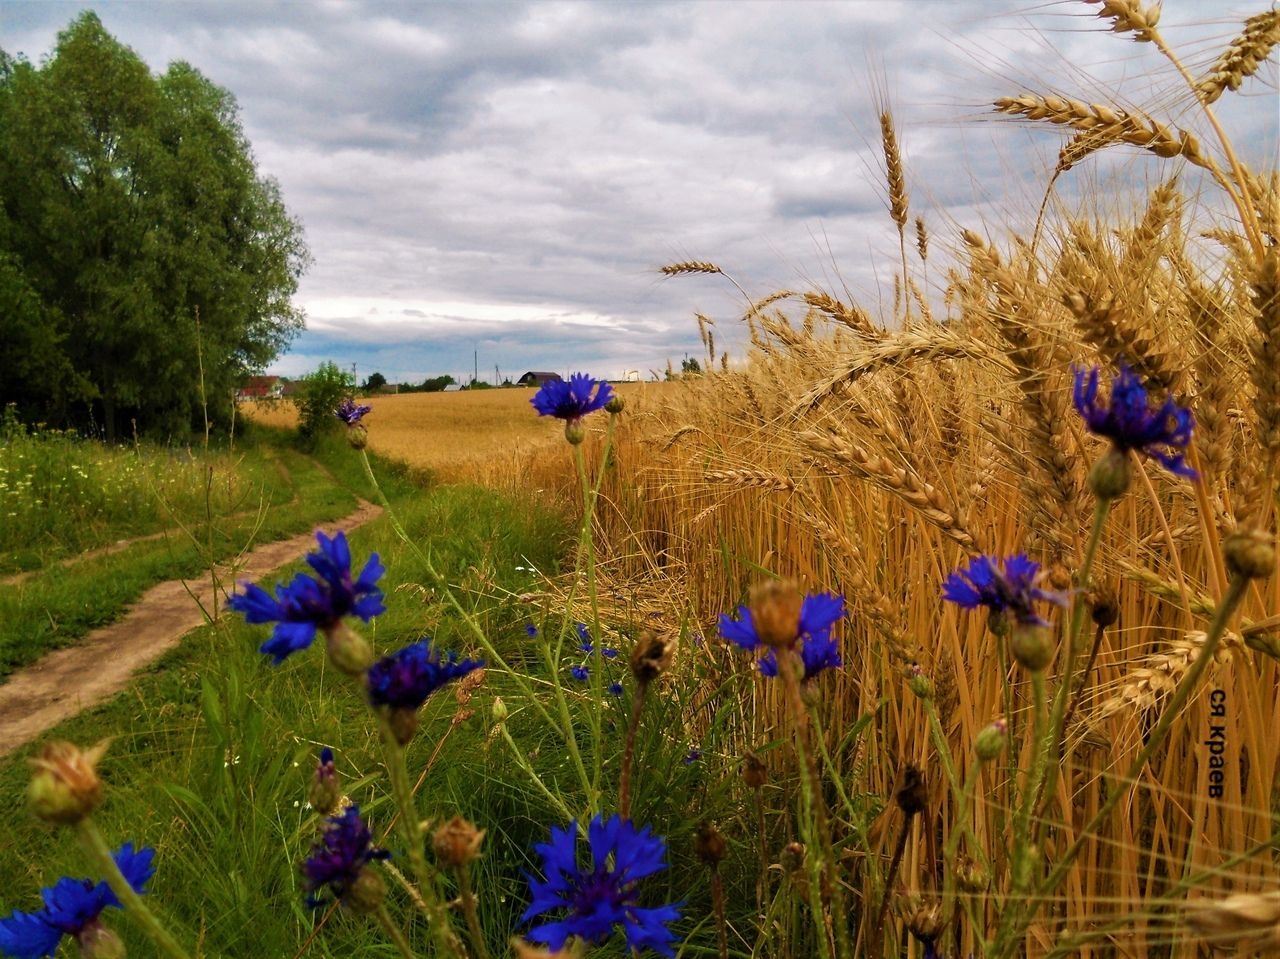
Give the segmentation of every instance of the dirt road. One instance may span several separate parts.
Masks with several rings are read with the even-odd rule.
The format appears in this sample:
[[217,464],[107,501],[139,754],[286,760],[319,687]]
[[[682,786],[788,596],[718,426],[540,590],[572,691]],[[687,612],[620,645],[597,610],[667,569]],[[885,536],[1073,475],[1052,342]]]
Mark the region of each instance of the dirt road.
[[[37,662],[14,673],[0,689],[0,757],[18,749],[58,723],[105,700],[126,687],[134,674],[180,642],[181,638],[206,622],[203,610],[213,608],[213,587],[208,576],[198,580],[164,582],[149,589],[120,621],[84,636],[76,645],[49,653]],[[261,546],[246,555],[235,571],[235,580],[257,580],[298,559],[316,547],[314,532]],[[356,512],[329,525],[329,533],[340,528],[348,531],[377,517],[383,510],[366,502]],[[230,576],[224,571],[223,581],[226,589],[234,588]]]

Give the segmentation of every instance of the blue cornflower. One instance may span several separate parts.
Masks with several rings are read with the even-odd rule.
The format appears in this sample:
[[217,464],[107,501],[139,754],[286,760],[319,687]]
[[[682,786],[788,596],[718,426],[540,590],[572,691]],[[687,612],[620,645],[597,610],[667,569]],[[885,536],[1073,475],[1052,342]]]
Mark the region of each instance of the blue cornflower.
[[597,814],[588,825],[589,865],[584,869],[577,865],[577,822],[565,829],[551,828],[551,842],[534,846],[541,858],[545,881],[528,876],[532,900],[520,920],[526,922],[554,911],[566,910],[565,917],[535,926],[526,937],[558,951],[572,935],[593,944],[605,941],[619,925],[631,950],[651,949],[665,956],[673,956],[671,945],[675,938],[665,925],[680,919],[676,904],[647,908],[638,906],[638,882],[665,869],[666,841],[652,834],[649,826],[637,831],[632,823],[615,814],[606,819]]
[[552,416],[570,422],[575,422],[590,413],[603,408],[613,396],[612,388],[607,382],[599,381],[584,373],[573,373],[568,380],[551,380],[544,383],[530,401],[540,416]]
[[358,806],[350,805],[341,814],[328,817],[321,839],[312,846],[309,856],[302,866],[308,905],[314,908],[323,903],[317,894],[327,887],[334,897],[345,904],[361,910],[370,903],[363,894],[378,891],[370,886],[382,886],[376,876],[364,870],[371,861],[391,858],[388,851],[371,846],[372,834],[360,815]]
[[623,685],[619,682],[613,682],[607,687],[607,691],[611,694],[617,696],[621,696],[624,691]]
[[528,637],[533,638],[539,634],[539,629],[534,623],[530,623],[525,626],[525,630]]
[[1000,561],[983,554],[971,560],[968,568],[951,573],[943,584],[943,598],[969,610],[986,605],[993,615],[1010,613],[1019,624],[1044,626],[1048,623],[1035,613],[1032,605],[1035,600],[1047,601],[1061,606],[1067,605],[1067,597],[1059,592],[1041,589],[1036,585],[1039,572],[1039,564],[1031,560],[1024,554],[1017,554]]
[[701,750],[695,746],[690,748],[683,761],[685,765],[690,765],[701,760],[702,756]]
[[[798,618],[795,622],[795,639],[804,667],[803,679],[810,679],[826,669],[843,666],[836,641],[831,635],[831,627],[846,615],[844,598],[838,594],[822,593],[805,595],[799,606]],[[767,677],[777,677],[778,667],[775,647],[764,642],[758,634],[751,607],[741,605],[738,610],[739,620],[734,620],[722,613],[719,619],[719,632],[723,638],[749,651],[755,651],[763,645],[769,647],[759,663],[760,672]]]
[[583,665],[575,665],[570,670],[572,677],[579,682],[586,682],[589,677],[589,668]]
[[334,411],[335,416],[349,427],[359,425],[364,415],[372,412],[372,406],[366,405],[356,405],[351,398],[345,398]]
[[1111,385],[1109,403],[1098,400],[1100,368],[1075,368],[1073,402],[1090,432],[1110,439],[1114,447],[1121,452],[1133,450],[1156,459],[1176,475],[1195,480],[1198,474],[1184,460],[1185,451],[1191,439],[1194,423],[1192,411],[1178,406],[1170,397],[1153,410],[1147,391],[1136,373],[1123,361]]
[[[62,877],[54,886],[42,890],[43,908],[33,913],[17,911],[0,921],[0,954],[20,959],[36,959],[54,956],[64,934],[78,938],[98,927],[100,914],[108,907],[120,907],[121,903],[105,881],[97,882]],[[145,848],[135,852],[132,843],[126,843],[112,856],[125,879],[138,894],[146,893],[145,886],[155,872],[152,862],[155,849]]]
[[316,532],[319,550],[306,556],[307,562],[318,575],[319,580],[300,572],[289,585],[277,584],[274,597],[256,584],[244,583],[245,593],[231,596],[226,608],[243,613],[248,624],[277,623],[270,639],[262,644],[259,651],[273,656],[277,665],[294,652],[310,646],[318,630],[331,631],[346,615],[356,615],[366,622],[385,611],[381,591],[375,584],[385,571],[376,553],[372,554],[358,578],[352,579],[350,550],[344,533],[340,531],[331,539],[321,531]]
[[451,651],[443,653],[423,639],[382,658],[369,667],[366,679],[370,703],[376,706],[413,709],[420,707],[432,693],[453,680],[458,679],[483,666],[485,660],[458,659],[457,653]]
[[601,654],[607,659],[611,660],[616,659],[620,652],[615,648],[607,647],[603,647],[601,650]]

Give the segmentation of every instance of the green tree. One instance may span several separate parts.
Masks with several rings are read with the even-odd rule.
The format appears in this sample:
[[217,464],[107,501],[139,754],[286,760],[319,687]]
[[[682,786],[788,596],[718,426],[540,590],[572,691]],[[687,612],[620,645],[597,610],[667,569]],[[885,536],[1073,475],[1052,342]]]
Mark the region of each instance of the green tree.
[[309,259],[299,224],[288,215],[275,183],[258,175],[232,96],[185,63],[175,63],[159,78],[129,49],[110,37],[95,14],[85,11],[60,35],[53,54],[40,67],[0,54],[0,210],[7,226],[0,233],[0,250],[35,300],[42,341],[65,360],[72,374],[54,357],[50,365],[6,373],[4,396],[45,397],[43,414],[52,421],[94,418],[112,439],[132,421],[153,434],[186,434],[205,402],[215,415],[229,413],[233,388],[247,373],[263,369],[301,329],[303,319],[290,301]]
[[335,411],[343,399],[351,395],[355,387],[355,378],[351,373],[343,370],[334,362],[325,362],[315,371],[303,378],[300,391],[295,401],[299,412],[299,433],[305,441],[312,441],[326,430],[335,430],[340,426]]
[[694,376],[699,375],[703,372],[701,366],[697,358],[687,357],[682,361],[682,376]]
[[379,372],[373,372],[366,380],[362,389],[370,392],[379,390],[387,384],[386,377]]

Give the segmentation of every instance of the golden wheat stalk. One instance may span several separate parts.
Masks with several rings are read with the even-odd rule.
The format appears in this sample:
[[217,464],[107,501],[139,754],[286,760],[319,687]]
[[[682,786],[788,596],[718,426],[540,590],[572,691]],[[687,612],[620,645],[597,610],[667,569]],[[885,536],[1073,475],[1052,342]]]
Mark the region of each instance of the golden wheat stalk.
[[1133,33],[1135,42],[1152,42],[1155,38],[1155,29],[1160,17],[1161,7],[1157,4],[1144,8],[1135,0],[1085,0],[1086,3],[1097,4],[1101,7],[1096,15],[1099,19],[1106,19],[1112,22],[1111,31],[1122,34]]
[[1253,955],[1280,954],[1280,890],[1258,893],[1238,893],[1218,900],[1200,899],[1189,901],[1185,908],[1185,921],[1194,934],[1215,949],[1233,947],[1254,950]]
[[795,481],[787,477],[761,470],[743,468],[735,469],[704,471],[703,477],[708,482],[728,484],[740,488],[756,488],[779,492],[795,490]]
[[[1156,705],[1177,688],[1180,681],[1200,655],[1206,640],[1206,634],[1201,631],[1190,631],[1182,638],[1173,640],[1166,649],[1149,655],[1142,666],[1131,671],[1120,681],[1116,690],[1098,704],[1090,717],[1090,724],[1095,725],[1120,712],[1128,710],[1143,712]],[[1214,663],[1219,665],[1231,661],[1232,651],[1243,648],[1243,642],[1237,634],[1228,632],[1213,653]]]
[[721,268],[712,263],[704,261],[682,261],[660,267],[659,272],[667,276],[672,276],[694,274],[723,274]]
[[974,550],[974,538],[958,519],[958,511],[948,503],[941,491],[908,469],[897,466],[883,456],[871,452],[861,445],[833,430],[821,431],[803,431],[798,435],[799,442],[812,452],[850,470],[855,475],[859,476],[892,493],[913,507],[946,536],[969,551]]
[[807,292],[802,295],[802,299],[808,306],[841,323],[862,337],[869,339],[878,339],[883,335],[883,331],[875,325],[867,314],[856,306],[847,305],[826,293],[818,292]]
[[899,366],[914,359],[967,359],[989,363],[1008,372],[1015,370],[1003,355],[986,344],[950,325],[937,324],[898,333],[880,342],[866,346],[855,353],[834,363],[835,369],[803,396],[795,411],[814,408],[866,375]]
[[1097,103],[1089,103],[1061,96],[1025,93],[1017,96],[998,98],[992,103],[998,112],[1068,127],[1078,131],[1102,131],[1099,135],[1142,148],[1162,158],[1182,157],[1195,165],[1211,170],[1215,168],[1203,153],[1196,137],[1187,130],[1172,131],[1168,126],[1149,116]]
[[904,167],[891,113],[885,111],[880,114],[879,119],[883,147],[886,163],[886,172],[891,216],[900,232],[905,231],[908,213],[908,198],[905,180]]
[[1212,104],[1227,90],[1237,91],[1245,79],[1254,75],[1261,64],[1268,59],[1272,51],[1280,42],[1280,8],[1273,8],[1246,19],[1242,34],[1233,39],[1204,77],[1196,82],[1196,89],[1205,105]]

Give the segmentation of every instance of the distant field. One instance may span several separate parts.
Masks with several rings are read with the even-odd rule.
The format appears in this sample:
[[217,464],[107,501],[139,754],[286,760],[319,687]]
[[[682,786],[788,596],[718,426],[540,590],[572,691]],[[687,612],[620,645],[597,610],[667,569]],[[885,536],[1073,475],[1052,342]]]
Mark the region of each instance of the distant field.
[[[373,397],[359,401],[374,407],[367,420],[370,450],[438,474],[443,478],[476,480],[510,486],[535,452],[557,450],[563,445],[563,426],[557,421],[536,415],[529,403],[535,391],[529,387],[443,393],[411,393]],[[261,403],[247,402],[240,407],[242,414],[265,424],[292,427],[297,421],[296,409],[289,402]],[[660,383],[629,383],[614,385],[635,409],[662,395],[669,385]],[[602,428],[602,419],[592,425]]]

